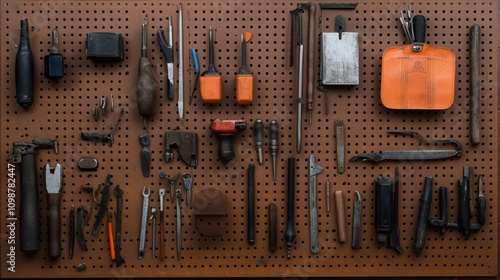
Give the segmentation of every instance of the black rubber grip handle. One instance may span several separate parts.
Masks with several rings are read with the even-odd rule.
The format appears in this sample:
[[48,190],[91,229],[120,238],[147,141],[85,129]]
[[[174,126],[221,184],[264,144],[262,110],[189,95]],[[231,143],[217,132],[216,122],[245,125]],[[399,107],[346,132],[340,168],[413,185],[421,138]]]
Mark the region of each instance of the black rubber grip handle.
[[39,250],[40,246],[40,217],[39,212],[40,212],[37,186],[36,163],[35,154],[30,153],[22,155],[21,170],[21,194],[20,217],[20,229],[19,233],[20,237],[20,247],[23,252],[35,252]]
[[485,219],[486,205],[486,201],[484,197],[478,197],[477,201],[478,209],[478,224],[483,225],[485,224]]
[[288,160],[288,178],[287,201],[287,222],[285,236],[286,246],[292,246],[294,242],[296,235],[294,228],[294,206],[295,184],[295,158],[291,157]]
[[426,29],[426,18],[421,15],[417,15],[413,17],[412,27],[414,32],[415,40],[415,42],[421,43],[425,43]]
[[70,211],[69,218],[69,259],[72,259],[73,257],[74,252],[75,232],[75,214],[74,207],[72,207]]
[[29,34],[29,27],[27,18],[26,19],[21,20],[21,26],[20,41],[16,58],[15,71],[16,93],[17,102],[20,106],[27,107],[32,105],[34,101],[34,61],[33,54],[30,47]]
[[220,160],[225,163],[228,162],[233,159],[235,155],[231,136],[221,135],[220,137],[219,135],[218,155]]
[[81,138],[84,140],[97,141],[108,142],[109,140],[106,134],[94,133],[88,133],[82,132],[81,134]]
[[416,230],[416,235],[414,241],[414,252],[418,255],[420,254],[424,247],[428,225],[429,215],[432,197],[432,190],[433,178],[429,176],[425,178],[424,186],[419,205],[419,209],[418,220]]
[[249,163],[248,170],[248,206],[247,211],[248,233],[248,244],[255,244],[255,184],[254,186],[255,178],[255,165]]
[[49,192],[48,197],[48,230],[49,242],[48,253],[50,258],[55,259],[59,257],[61,250],[61,238],[60,234],[61,230],[60,209],[60,194],[50,194]]
[[459,180],[459,227],[461,230],[465,237],[469,237],[471,225],[470,224],[470,198],[469,189],[470,187],[468,179]]
[[263,134],[264,126],[262,121],[256,121],[254,124],[254,134],[255,142],[259,142],[262,143],[263,141]]

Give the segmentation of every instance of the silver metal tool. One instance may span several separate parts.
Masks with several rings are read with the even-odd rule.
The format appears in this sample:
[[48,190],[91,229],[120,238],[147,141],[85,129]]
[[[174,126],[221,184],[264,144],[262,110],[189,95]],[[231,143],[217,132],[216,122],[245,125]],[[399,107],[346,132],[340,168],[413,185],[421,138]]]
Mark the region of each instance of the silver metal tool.
[[106,96],[102,96],[100,100],[100,106],[102,113],[103,117],[106,113]]
[[350,246],[354,249],[359,249],[360,247],[360,241],[361,229],[360,231],[361,223],[361,201],[362,201],[360,193],[357,191],[355,191],[355,199],[353,208],[354,208],[353,214],[352,231],[352,246]]
[[323,168],[315,163],[315,159],[313,154],[311,154],[309,160],[309,198],[310,208],[309,206],[310,214],[310,246],[311,252],[316,254],[319,253],[318,238],[318,228],[317,213],[316,190],[316,185],[317,181],[315,176],[323,172]]
[[[304,55],[304,46],[302,40],[302,16],[303,8],[300,3],[297,8],[292,13],[292,29],[292,37],[295,35],[294,30],[297,32],[296,37],[296,43],[299,49],[299,54],[298,85],[297,92],[298,90],[297,101],[297,121],[296,144],[296,150],[299,155],[301,151],[302,135],[302,106],[304,101],[303,98],[303,89]],[[293,44],[293,39],[291,41],[292,46],[290,51],[291,57],[290,66],[293,66]],[[294,22],[297,21],[297,23]]]
[[414,35],[412,11],[411,2],[408,6],[407,15],[408,15],[408,19],[406,19],[406,18],[403,11],[399,11],[401,15],[399,19],[401,23],[404,32],[409,44],[413,43],[415,40],[415,35]]
[[148,188],[144,187],[142,193],[143,196],[142,213],[141,221],[140,234],[138,258],[143,260],[145,248],[146,234],[146,229],[148,221],[149,200],[150,194],[151,192],[149,186]]
[[156,231],[157,233],[156,226],[157,226],[156,219],[157,208],[155,207],[151,207],[151,215],[150,219],[152,224],[152,258],[155,259],[156,241]]
[[183,14],[182,5],[180,2],[179,7],[179,42],[179,69],[178,79],[179,83],[178,90],[178,108],[180,120],[183,124],[184,104],[184,97],[183,88],[184,84],[183,79]]
[[334,24],[335,32],[325,32],[321,34],[321,45],[320,74],[320,83],[323,85],[359,85],[359,36],[357,32],[344,32],[345,28],[344,19],[342,16],[336,16]]
[[114,98],[113,94],[110,94],[110,111],[113,112],[114,112]]
[[165,189],[161,188],[159,189],[160,209],[159,207],[160,222],[160,259],[163,260],[165,255],[164,246],[165,233],[164,226],[164,203]]
[[192,190],[192,184],[193,178],[191,174],[187,172],[182,174],[183,183],[186,190],[186,192],[187,206],[190,207],[191,201],[191,197],[192,193],[191,188]]
[[336,142],[337,162],[337,170],[339,174],[343,174],[345,170],[345,133],[344,122],[340,119],[335,119],[334,123],[335,131]]
[[49,245],[48,249],[49,256],[53,259],[57,258],[60,254],[61,250],[61,240],[60,236],[61,228],[60,201],[60,197],[62,186],[63,174],[63,170],[60,164],[57,164],[55,168],[51,168],[48,163],[45,167],[45,177],[47,194],[48,208],[48,227]]
[[95,119],[93,120],[97,122],[99,119],[99,111],[97,107],[93,107],[92,114],[94,118]]
[[177,259],[179,260],[181,259],[182,241],[182,229],[181,208],[181,190],[177,188],[176,193],[176,234],[177,254]]
[[169,183],[171,198],[172,203],[174,203],[175,189],[175,185],[176,181],[180,174],[178,173],[175,175],[171,177],[162,171],[161,170],[160,174],[162,177],[167,179]]

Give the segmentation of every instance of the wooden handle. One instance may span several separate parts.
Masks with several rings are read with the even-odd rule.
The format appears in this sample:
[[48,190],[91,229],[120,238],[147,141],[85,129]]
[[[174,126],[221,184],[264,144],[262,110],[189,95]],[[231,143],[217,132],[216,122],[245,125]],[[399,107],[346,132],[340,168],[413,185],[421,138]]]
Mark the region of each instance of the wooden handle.
[[481,80],[480,75],[480,49],[481,31],[480,26],[476,24],[471,27],[470,34],[470,113],[470,127],[471,143],[474,145],[478,145],[480,142],[480,113],[479,109],[480,103],[480,84]]
[[346,220],[345,215],[344,200],[344,196],[342,191],[335,191],[335,195],[337,222],[338,230],[339,234],[339,238],[340,242],[345,242],[346,240]]
[[61,229],[60,210],[60,194],[48,194],[48,226],[49,244],[48,253],[49,251],[49,256],[53,259],[57,258],[60,254],[61,250],[61,242],[60,233]]

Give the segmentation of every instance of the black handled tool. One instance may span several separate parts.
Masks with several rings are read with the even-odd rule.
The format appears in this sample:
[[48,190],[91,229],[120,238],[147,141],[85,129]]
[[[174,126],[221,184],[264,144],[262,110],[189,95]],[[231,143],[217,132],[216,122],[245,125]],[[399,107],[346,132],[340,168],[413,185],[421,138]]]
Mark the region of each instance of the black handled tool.
[[40,217],[39,212],[40,210],[38,196],[38,190],[36,166],[36,155],[40,148],[52,147],[58,154],[57,144],[57,140],[41,139],[35,139],[32,143],[26,142],[14,142],[12,155],[9,158],[9,162],[13,164],[20,164],[20,206],[19,226],[20,249],[24,252],[34,252],[39,250],[40,246]]
[[433,178],[429,176],[425,178],[424,185],[419,205],[419,211],[415,237],[413,246],[415,254],[419,255],[423,250],[427,231],[429,223],[429,215],[432,197],[432,192]]
[[111,134],[91,133],[82,132],[81,134],[81,138],[84,140],[91,141],[107,143],[111,148],[113,145],[113,135]]
[[377,240],[380,242],[387,242],[387,236],[392,228],[392,222],[393,217],[392,214],[393,210],[392,203],[392,193],[393,183],[389,177],[379,175],[375,182],[375,225],[377,233]]
[[355,191],[355,198],[353,206],[353,212],[352,233],[352,243],[351,247],[354,249],[359,249],[360,247],[361,231],[361,200],[362,202],[361,196],[359,191]]
[[269,248],[271,252],[275,252],[277,249],[277,223],[276,208],[276,204],[272,203],[270,203],[268,207],[269,215]]
[[270,136],[270,149],[272,158],[272,162],[273,180],[276,180],[277,160],[277,156],[279,144],[278,139],[279,127],[277,122],[278,121],[273,119],[270,124],[269,128]]
[[254,244],[255,242],[255,187],[254,183],[255,179],[255,165],[251,164],[249,164],[248,169],[248,201],[247,216],[248,214],[247,220],[248,226],[248,243],[250,244]]
[[111,180],[111,176],[112,175],[108,174],[106,179],[101,198],[101,202],[100,202],[98,214],[95,221],[92,232],[92,236],[96,236],[98,231],[101,224],[102,219],[104,218],[104,214],[106,213],[107,206],[109,199],[109,189],[112,183]]
[[69,217],[69,259],[72,259],[74,254],[74,250],[75,232],[75,212],[74,205],[72,205],[70,210]]
[[402,254],[403,250],[400,244],[400,231],[398,226],[399,206],[399,169],[397,166],[395,169],[395,177],[393,195],[393,199],[392,222],[392,227],[391,231],[389,235],[389,246],[394,249],[400,254]]
[[447,189],[445,186],[441,186],[439,190],[439,208],[440,218],[438,219],[433,219],[429,220],[429,224],[432,226],[439,227],[441,228],[441,233],[446,233],[446,227],[448,223],[447,210]]
[[291,248],[294,244],[296,236],[296,233],[294,227],[294,205],[295,183],[295,158],[291,157],[288,160],[288,177],[287,200],[287,221],[285,235],[285,240],[287,248],[287,258],[290,259],[291,253]]
[[150,142],[150,138],[148,133],[144,133],[139,136],[140,143],[142,147],[141,152],[141,166],[143,177],[150,177],[151,161],[151,152],[149,149]]
[[114,188],[114,193],[117,199],[116,223],[115,234],[115,245],[116,251],[115,262],[118,268],[119,267],[124,263],[125,263],[125,259],[122,257],[121,252],[121,233],[122,219],[123,197],[123,191],[121,190],[119,185],[116,185],[115,190]]
[[480,102],[481,80],[481,29],[479,25],[476,24],[471,27],[470,32],[470,130],[471,142],[474,146],[480,144],[481,137],[480,136]]
[[34,101],[34,60],[32,51],[30,47],[29,32],[29,27],[27,18],[20,21],[21,26],[20,41],[16,57],[15,72],[16,92],[16,96],[18,104],[23,107],[27,107],[32,105]]
[[258,155],[258,161],[261,166],[263,163],[263,133],[264,127],[263,123],[261,119],[256,119],[254,123],[253,132],[254,130],[254,140]]

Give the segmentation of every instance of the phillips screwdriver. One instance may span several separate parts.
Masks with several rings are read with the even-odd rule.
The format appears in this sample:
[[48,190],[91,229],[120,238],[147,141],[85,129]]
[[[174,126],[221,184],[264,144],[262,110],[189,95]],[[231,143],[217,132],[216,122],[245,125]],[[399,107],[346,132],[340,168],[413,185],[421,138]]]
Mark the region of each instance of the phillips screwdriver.
[[236,79],[236,99],[238,104],[242,105],[246,105],[250,104],[253,100],[253,76],[247,67],[246,62],[246,44],[251,40],[252,36],[251,32],[246,32],[243,34],[241,34],[241,53],[242,57],[241,58],[242,64],[237,74]]
[[147,15],[144,19],[144,23],[142,25],[142,40],[141,57],[139,63],[139,72],[138,83],[136,93],[137,102],[139,113],[143,118],[144,124],[144,128],[147,129],[147,118],[153,116],[156,98],[157,86],[155,78],[153,72],[153,68],[150,62],[147,57],[147,35],[146,28],[148,20]]
[[263,131],[264,127],[263,123],[261,119],[256,119],[254,123],[254,136],[255,144],[258,154],[258,161],[262,166],[263,160],[263,150],[262,152],[263,144]]
[[199,78],[200,90],[201,97],[203,101],[207,104],[216,104],[220,102],[222,98],[222,78],[220,73],[216,69],[214,65],[214,46],[213,31],[211,26],[209,32],[209,65],[207,71],[203,72]]
[[272,160],[273,180],[276,180],[276,168],[277,162],[278,142],[278,135],[279,129],[278,125],[277,120],[272,120],[270,124],[269,131],[270,129],[270,147],[272,158]]
[[195,72],[196,76],[193,88],[192,88],[189,99],[189,105],[191,105],[193,97],[194,97],[194,93],[197,87],[198,82],[200,75],[199,64],[196,49],[192,48],[191,50],[191,54],[193,59],[193,63],[195,68]]
[[16,94],[17,102],[20,106],[27,107],[33,105],[34,97],[34,60],[32,51],[30,47],[29,32],[29,27],[27,18],[20,21],[21,26],[20,41],[16,57],[15,74]]

